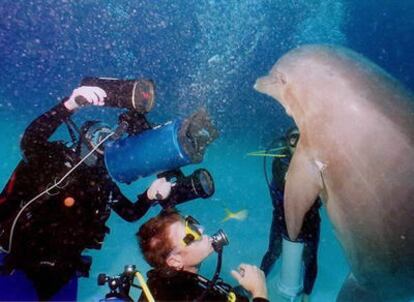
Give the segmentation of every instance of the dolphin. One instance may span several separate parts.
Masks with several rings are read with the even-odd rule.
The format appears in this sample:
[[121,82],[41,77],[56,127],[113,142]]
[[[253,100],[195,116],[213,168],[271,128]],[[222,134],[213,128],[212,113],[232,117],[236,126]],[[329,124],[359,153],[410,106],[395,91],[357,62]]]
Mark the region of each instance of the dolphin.
[[318,195],[322,198],[338,238],[344,250],[351,269],[351,274],[337,297],[337,301],[407,301],[414,297],[414,97],[399,82],[378,66],[352,50],[332,45],[305,45],[290,51],[279,59],[266,76],[257,79],[255,89],[276,99],[294,120],[301,134],[287,173],[285,189],[285,214],[289,237],[294,240],[300,231],[305,213],[309,210]]

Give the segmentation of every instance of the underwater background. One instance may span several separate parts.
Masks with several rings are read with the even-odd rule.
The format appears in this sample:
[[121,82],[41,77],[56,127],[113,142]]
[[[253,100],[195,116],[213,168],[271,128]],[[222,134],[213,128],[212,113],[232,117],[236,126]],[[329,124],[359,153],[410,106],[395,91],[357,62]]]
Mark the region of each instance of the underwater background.
[[[347,1],[321,0],[259,1],[237,0],[215,1],[83,0],[79,1],[59,0],[2,0],[0,7],[0,184],[4,186],[21,157],[19,146],[21,135],[30,122],[73,91],[84,76],[101,76],[125,78],[152,78],[157,86],[156,107],[147,115],[150,121],[158,124],[187,116],[202,106],[207,108],[220,131],[220,137],[209,147],[202,164],[186,166],[183,172],[190,173],[198,167],[209,169],[215,181],[216,193],[209,199],[192,201],[179,206],[180,210],[197,218],[210,234],[222,227],[228,235],[231,244],[225,248],[221,278],[236,285],[229,272],[242,262],[259,265],[267,246],[272,207],[264,175],[263,158],[247,156],[249,152],[265,149],[273,140],[283,134],[292,123],[280,105],[270,98],[256,92],[252,88],[256,78],[265,74],[282,54],[299,45],[310,43],[328,43],[346,46],[364,55],[386,70],[409,88],[414,91],[414,0],[395,1],[377,0]],[[134,234],[142,223],[160,211],[156,205],[137,223],[127,223],[113,213],[108,223],[111,229],[101,250],[91,250],[84,253],[94,256],[90,277],[79,279],[78,300],[83,301],[100,300],[108,291],[107,287],[97,287],[96,277],[100,272],[114,275],[123,271],[124,265],[134,263],[143,274],[149,269],[138,250]],[[312,296],[312,301],[333,301],[348,273],[348,265],[324,210],[322,208],[322,227],[319,251],[319,273]],[[114,125],[121,111],[113,108],[87,108],[76,113],[74,120],[80,123],[86,119],[102,119]],[[150,184],[154,177],[148,177],[129,185],[120,185],[122,192],[132,200]],[[235,211],[248,209],[248,219],[223,221],[226,208]],[[201,268],[201,274],[210,278],[214,273],[216,258],[213,254]],[[276,294],[277,266],[267,280],[271,301]],[[63,128],[56,136],[69,139]],[[136,298],[140,291],[131,288],[131,294]]]

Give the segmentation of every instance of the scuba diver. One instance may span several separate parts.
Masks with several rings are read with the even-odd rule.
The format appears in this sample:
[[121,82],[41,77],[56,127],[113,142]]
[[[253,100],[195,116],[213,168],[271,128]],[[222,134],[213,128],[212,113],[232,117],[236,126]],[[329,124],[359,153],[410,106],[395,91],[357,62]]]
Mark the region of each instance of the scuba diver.
[[[22,158],[0,196],[0,247],[3,252],[2,274],[12,273],[17,269],[24,272],[34,285],[39,301],[52,299],[67,284],[78,276],[87,276],[91,263],[90,257],[82,256],[85,249],[100,249],[104,238],[109,229],[105,224],[109,217],[112,209],[125,220],[131,222],[140,219],[157,200],[165,199],[171,190],[171,183],[164,178],[157,178],[144,193],[139,195],[136,202],[132,202],[124,196],[105,168],[102,142],[115,133],[102,122],[88,121],[81,127],[79,140],[69,146],[61,141],[49,141],[51,137],[62,124],[71,122],[70,118],[76,110],[87,105],[105,106],[110,92],[95,86],[82,86],[75,89],[70,96],[34,120],[25,131],[21,141]],[[154,101],[154,86],[152,81],[138,80],[140,87],[140,102],[147,106],[141,113],[149,111]],[[62,298],[65,300],[76,300],[76,285],[73,291]],[[0,297],[13,289],[1,289]],[[15,295],[5,299],[18,300]],[[73,128],[70,132],[73,140]]]
[[[152,218],[141,226],[137,234],[140,248],[145,260],[154,268],[147,273],[148,278],[147,283],[149,291],[141,295],[139,301],[250,301],[247,297],[235,292],[234,288],[219,278],[221,266],[222,247],[228,244],[227,236],[221,229],[211,237],[203,234],[203,228],[195,219],[190,216],[185,217],[173,209],[163,210],[158,216]],[[232,276],[238,281],[240,285],[252,295],[254,302],[268,301],[266,282],[264,274],[260,269],[252,265],[240,264],[237,270],[231,272]],[[218,253],[217,269],[213,278],[210,281],[197,273],[202,262],[214,251]],[[151,293],[152,299],[147,298]]]
[[[299,139],[299,131],[296,127],[288,130],[284,138],[279,139],[276,145],[276,149],[277,153],[272,163],[272,179],[269,188],[273,206],[273,214],[270,232],[268,249],[263,258],[261,264],[261,268],[267,276],[278,258],[282,255],[282,258],[287,257],[293,258],[296,254],[295,267],[285,267],[283,262],[289,262],[282,260],[282,267],[278,282],[279,291],[291,297],[298,295],[303,288],[303,301],[309,301],[309,297],[312,291],[317,275],[317,252],[319,243],[320,229],[320,219],[319,210],[321,203],[319,197],[315,202],[309,211],[306,213],[301,231],[296,241],[292,242],[289,238],[285,221],[284,204],[284,195],[285,177],[292,157]],[[302,260],[304,264],[304,275],[302,278]],[[302,287],[301,279],[304,278]]]

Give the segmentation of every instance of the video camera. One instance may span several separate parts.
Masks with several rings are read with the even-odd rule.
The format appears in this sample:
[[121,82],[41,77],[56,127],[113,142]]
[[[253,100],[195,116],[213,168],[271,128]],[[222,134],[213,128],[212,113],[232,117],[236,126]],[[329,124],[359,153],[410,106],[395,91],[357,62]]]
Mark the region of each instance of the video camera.
[[114,139],[105,143],[104,154],[105,164],[109,173],[114,180],[128,184],[140,178],[155,174],[160,178],[165,177],[170,181],[174,183],[169,198],[159,202],[163,208],[173,207],[178,204],[197,198],[209,198],[214,192],[214,182],[210,173],[205,169],[195,170],[191,175],[185,176],[180,168],[186,165],[202,161],[207,145],[218,137],[218,132],[211,122],[206,110],[202,108],[186,119],[179,119],[160,125],[152,126],[144,114],[148,112],[154,107],[155,90],[154,83],[150,80],[124,80],[108,78],[89,78],[82,79],[81,85],[97,86],[105,90],[108,94],[104,105],[128,109],[118,117],[118,127],[115,132]]

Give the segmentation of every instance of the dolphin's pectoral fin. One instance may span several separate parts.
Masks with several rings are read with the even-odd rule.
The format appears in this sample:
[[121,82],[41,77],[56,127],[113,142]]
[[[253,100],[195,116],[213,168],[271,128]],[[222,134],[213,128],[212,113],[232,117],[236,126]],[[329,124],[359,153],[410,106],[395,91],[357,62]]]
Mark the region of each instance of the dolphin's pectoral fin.
[[374,293],[375,292],[368,291],[361,286],[352,274],[350,274],[347,279],[344,283],[337,297],[336,302],[341,302],[364,301],[373,301],[380,302],[384,300],[380,296]]
[[284,202],[286,223],[288,232],[290,239],[295,240],[300,232],[305,214],[307,213],[314,203],[318,196],[322,188],[322,183],[321,174],[315,162],[310,160],[305,151],[299,145],[296,152],[293,157],[290,164],[286,180]]

